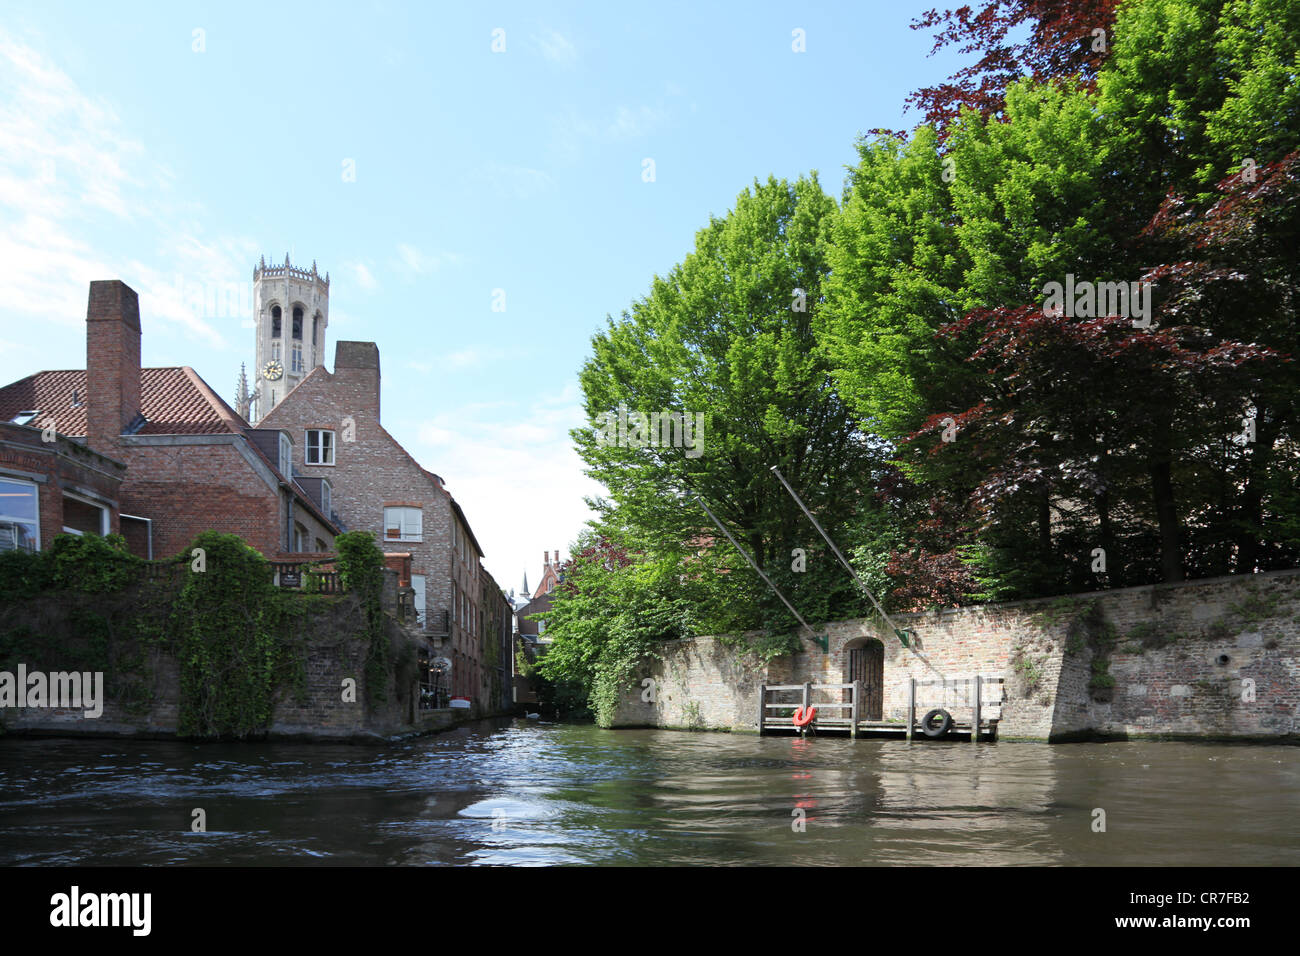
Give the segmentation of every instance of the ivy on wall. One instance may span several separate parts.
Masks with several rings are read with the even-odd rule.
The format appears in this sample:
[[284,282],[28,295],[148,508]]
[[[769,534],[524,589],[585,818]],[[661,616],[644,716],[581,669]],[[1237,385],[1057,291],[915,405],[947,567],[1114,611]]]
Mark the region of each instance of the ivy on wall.
[[[146,562],[129,554],[121,536],[59,536],[46,551],[0,553],[0,664],[39,660],[48,668],[106,672],[106,693],[132,714],[148,713],[153,704],[149,662],[161,655],[173,656],[178,663],[180,684],[178,732],[181,736],[199,738],[245,738],[264,732],[270,725],[278,691],[287,687],[302,706],[307,700],[307,652],[326,649],[312,627],[312,611],[346,600],[358,600],[364,627],[332,645],[336,650],[360,640],[365,644],[367,701],[372,708],[386,699],[390,663],[414,674],[414,659],[391,661],[382,606],[383,554],[369,535],[355,532],[338,538],[343,584],[356,598],[285,591],[275,587],[268,560],[236,536],[210,531],[199,535],[184,553],[169,561]],[[96,595],[94,600],[66,595],[62,591]]]

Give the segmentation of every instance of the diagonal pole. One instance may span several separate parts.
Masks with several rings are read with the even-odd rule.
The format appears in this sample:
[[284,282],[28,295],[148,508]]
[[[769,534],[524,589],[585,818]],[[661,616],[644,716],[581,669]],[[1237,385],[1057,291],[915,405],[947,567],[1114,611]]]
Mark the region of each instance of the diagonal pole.
[[827,543],[840,562],[848,571],[860,588],[891,628],[904,646],[908,646],[905,630],[898,628],[844,556],[775,465],[770,468]]
[[691,490],[692,495],[717,527],[775,593],[805,629],[812,631],[811,627],[798,612],[724,526],[712,513],[699,495]]

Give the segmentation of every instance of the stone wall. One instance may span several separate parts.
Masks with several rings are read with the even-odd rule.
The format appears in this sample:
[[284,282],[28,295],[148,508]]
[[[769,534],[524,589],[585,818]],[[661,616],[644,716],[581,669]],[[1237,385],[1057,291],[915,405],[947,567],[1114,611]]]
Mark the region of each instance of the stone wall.
[[[766,662],[712,636],[664,644],[662,661],[648,662],[637,680],[654,679],[654,702],[640,685],[625,692],[614,726],[650,726],[756,731],[759,684],[847,684],[850,650],[872,640],[883,644],[882,720],[906,721],[909,680],[948,682],[917,688],[917,717],[932,706],[944,706],[959,722],[971,719],[968,678],[978,674],[986,679],[983,716],[998,718],[1001,739],[1067,740],[1076,737],[1154,735],[1239,738],[1300,737],[1300,570],[1131,588],[1052,599],[895,616],[896,623],[914,634],[906,647],[874,618],[836,622],[816,628],[827,640],[827,650],[806,639],[798,653]],[[839,715],[840,691],[816,691],[812,699],[825,715]],[[802,695],[793,691],[782,699],[797,703]]]
[[[135,624],[141,605],[148,602],[136,588],[107,595],[59,592],[0,608],[0,670],[16,674],[19,662],[30,672],[85,672],[89,661],[103,661],[104,691],[101,716],[87,717],[84,708],[0,707],[0,735],[175,737],[180,719],[180,668],[174,656],[162,647],[137,641]],[[384,618],[391,666],[386,676],[385,701],[370,703],[364,667],[368,649],[361,606],[353,595],[301,598],[312,603],[298,625],[300,634],[308,634],[301,687],[287,681],[276,688],[272,719],[263,736],[274,739],[381,740],[435,730],[500,712],[499,708],[432,711],[418,709],[416,649],[423,636],[388,617]],[[386,573],[385,604],[395,602],[396,572]],[[102,643],[86,632],[86,624],[92,617],[108,636]],[[356,680],[354,699],[345,701],[343,681],[348,678]]]

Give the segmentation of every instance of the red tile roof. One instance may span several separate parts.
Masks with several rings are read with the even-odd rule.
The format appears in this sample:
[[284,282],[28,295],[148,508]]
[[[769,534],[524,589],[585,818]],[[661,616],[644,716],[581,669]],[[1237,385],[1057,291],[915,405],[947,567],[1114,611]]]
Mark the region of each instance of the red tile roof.
[[[141,401],[146,423],[136,434],[146,435],[240,433],[244,424],[232,409],[189,367],[168,367],[141,369]],[[74,437],[84,437],[86,433],[86,372],[82,370],[41,371],[0,389],[0,421],[10,421],[22,411],[38,410],[40,414],[29,424],[41,428],[52,422],[57,432]],[[74,390],[80,404],[72,404]]]

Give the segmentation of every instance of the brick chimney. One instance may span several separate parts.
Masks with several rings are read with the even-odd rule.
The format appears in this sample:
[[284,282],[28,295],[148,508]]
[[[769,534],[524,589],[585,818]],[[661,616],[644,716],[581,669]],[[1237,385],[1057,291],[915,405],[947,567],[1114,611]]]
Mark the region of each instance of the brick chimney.
[[380,374],[379,351],[375,342],[339,341],[336,346],[334,377],[344,383],[355,387],[348,390],[358,406],[353,414],[358,418],[372,416],[377,423],[380,418]]
[[137,293],[120,280],[98,280],[90,283],[87,317],[87,341],[86,438],[88,447],[111,455],[120,445],[119,437],[141,412],[141,331]]

